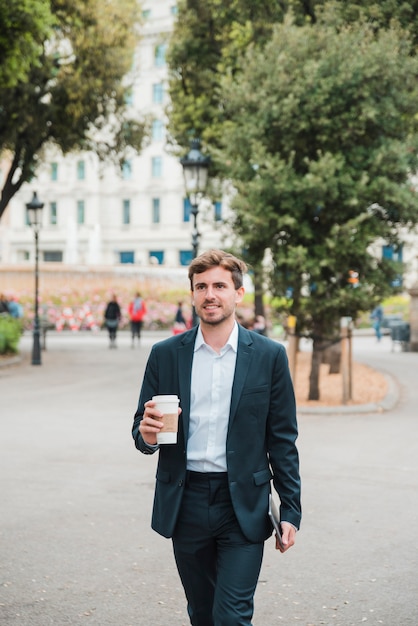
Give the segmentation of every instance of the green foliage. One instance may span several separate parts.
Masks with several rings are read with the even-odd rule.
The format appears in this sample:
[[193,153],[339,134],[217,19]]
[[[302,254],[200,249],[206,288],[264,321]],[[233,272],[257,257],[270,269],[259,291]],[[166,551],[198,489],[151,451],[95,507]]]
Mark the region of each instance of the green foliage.
[[0,354],[17,353],[19,343],[23,328],[21,321],[10,316],[2,314],[0,317]]
[[46,37],[50,35],[54,19],[50,11],[50,3],[46,0],[2,0],[0,12],[0,85],[9,88],[25,80],[32,64],[39,66],[39,59],[42,49],[42,43]]
[[[237,192],[233,199],[235,214],[232,228],[247,248],[269,249],[274,263],[269,282],[273,293],[280,296],[292,289],[292,300],[287,301],[288,310],[298,318],[300,328],[316,329],[315,333],[332,333],[342,315],[356,317],[358,311],[368,309],[392,291],[391,284],[400,270],[399,265],[375,257],[370,250],[377,237],[394,244],[399,243],[402,226],[411,227],[418,222],[418,198],[408,178],[417,168],[416,114],[418,63],[404,32],[394,29],[377,31],[366,22],[343,26],[332,14],[325,14],[315,26],[298,27],[289,20],[277,26],[273,37],[263,50],[249,49],[237,75],[224,77],[222,87],[229,121],[224,125],[223,162],[229,164],[225,173]],[[361,277],[356,287],[348,282],[348,270],[356,270]]]
[[[45,147],[55,145],[65,153],[79,149],[95,151],[102,158],[111,158],[116,162],[122,162],[128,149],[139,150],[143,143],[147,128],[147,120],[129,116],[125,99],[131,87],[126,77],[132,66],[134,50],[137,44],[138,4],[136,0],[110,0],[104,3],[97,0],[55,0],[51,5],[51,18],[55,28],[37,34],[37,56],[29,58],[26,70],[12,86],[0,76],[0,150],[10,154],[11,165],[3,186],[0,202],[0,217],[10,199],[24,183],[32,177]],[[1,60],[0,68],[6,67]]]
[[212,172],[216,172],[221,165],[216,158],[216,151],[222,132],[222,124],[225,118],[223,97],[219,87],[220,78],[226,73],[234,73],[237,60],[249,45],[255,44],[260,45],[269,39],[273,24],[284,18],[283,7],[286,3],[279,3],[274,0],[234,0],[225,3],[218,0],[195,1],[183,0],[178,3],[178,17],[167,56],[170,72],[170,91],[169,130],[174,141],[178,146],[188,147],[191,135],[201,138],[203,143],[210,145],[213,162]]

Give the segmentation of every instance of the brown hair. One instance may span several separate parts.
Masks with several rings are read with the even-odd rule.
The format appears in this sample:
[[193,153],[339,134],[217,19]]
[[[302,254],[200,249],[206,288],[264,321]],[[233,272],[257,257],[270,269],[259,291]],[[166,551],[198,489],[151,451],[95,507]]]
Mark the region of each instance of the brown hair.
[[197,258],[193,259],[189,267],[188,274],[192,292],[193,290],[193,275],[202,273],[211,268],[219,266],[231,272],[233,282],[236,290],[243,286],[243,276],[247,271],[247,265],[241,260],[231,254],[221,250],[213,249],[200,254]]

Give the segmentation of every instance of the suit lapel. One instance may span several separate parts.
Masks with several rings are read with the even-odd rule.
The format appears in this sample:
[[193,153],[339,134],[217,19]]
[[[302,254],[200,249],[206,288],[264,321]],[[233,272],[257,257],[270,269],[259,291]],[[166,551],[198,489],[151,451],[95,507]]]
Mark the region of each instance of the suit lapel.
[[238,346],[235,372],[232,391],[229,421],[229,430],[235,417],[237,408],[249,370],[253,355],[253,351],[251,334],[245,329],[239,326]]
[[197,327],[184,335],[178,349],[178,369],[179,391],[180,403],[182,410],[181,419],[183,424],[184,436],[184,445],[187,446],[187,442],[189,426],[190,406],[191,376],[194,348],[197,331]]

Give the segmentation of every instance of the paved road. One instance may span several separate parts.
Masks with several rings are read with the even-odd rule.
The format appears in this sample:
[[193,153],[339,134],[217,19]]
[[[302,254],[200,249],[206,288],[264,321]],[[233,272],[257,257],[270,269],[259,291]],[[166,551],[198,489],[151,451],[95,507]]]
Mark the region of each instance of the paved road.
[[[23,363],[0,370],[0,623],[9,626],[83,625],[112,626],[186,626],[188,622],[169,542],[149,529],[156,458],[142,456],[134,450],[130,429],[146,357],[156,336],[146,335],[140,348],[131,350],[128,336],[120,336],[118,350],[108,350],[105,333],[99,335],[50,335],[42,366],[30,366],[31,336],[22,338]],[[392,352],[388,337],[378,345],[372,337],[354,339],[355,357],[396,377],[400,383],[400,400],[390,412],[299,415],[304,516],[296,547],[284,556],[274,550],[272,538],[266,544],[265,558],[256,597],[255,626],[291,625],[316,626],[324,625],[351,626],[357,625],[416,626],[418,622],[418,385],[417,381],[418,353]]]

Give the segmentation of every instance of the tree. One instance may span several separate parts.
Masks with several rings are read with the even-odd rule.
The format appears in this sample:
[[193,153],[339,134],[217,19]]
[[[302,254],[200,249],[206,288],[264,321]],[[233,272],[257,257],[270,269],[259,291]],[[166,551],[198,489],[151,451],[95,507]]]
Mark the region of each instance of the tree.
[[170,106],[169,111],[169,130],[176,150],[188,147],[191,134],[201,139],[203,144],[210,145],[214,160],[212,172],[216,172],[223,165],[216,160],[216,150],[222,134],[222,125],[224,118],[224,108],[219,83],[221,77],[228,72],[234,72],[237,59],[252,41],[260,45],[270,38],[273,24],[283,19],[286,2],[278,2],[274,0],[231,0],[225,3],[218,0],[183,0],[178,3],[178,17],[170,43],[167,58],[169,69]]
[[54,19],[50,11],[50,3],[45,0],[8,0],[8,2],[3,2],[0,13],[0,85],[4,87],[13,87],[17,82],[25,80],[31,65],[39,62],[39,57],[42,47],[42,43],[50,32]]
[[[235,75],[223,77],[222,91],[226,108],[221,159],[230,166],[226,174],[235,191],[232,201],[235,216],[233,228],[243,246],[269,250],[272,258],[270,285],[273,293],[281,295],[290,290],[293,296],[283,308],[298,318],[298,330],[313,336],[313,354],[309,399],[319,399],[319,366],[323,346],[335,337],[341,316],[355,318],[393,290],[392,284],[400,268],[385,259],[379,259],[371,253],[371,247],[378,237],[395,246],[400,244],[402,227],[413,227],[418,221],[418,198],[409,178],[418,166],[418,144],[416,116],[418,61],[404,31],[394,28],[379,31],[367,20],[345,25],[336,11],[324,11],[314,25],[298,27],[289,20],[276,27],[272,40],[261,50],[250,48]],[[350,270],[359,273],[359,282],[354,285],[349,282]]]
[[93,150],[102,158],[110,158],[122,162],[128,149],[139,150],[146,134],[146,120],[127,116],[126,97],[130,88],[126,77],[132,66],[133,55],[137,42],[138,4],[136,0],[110,0],[104,3],[99,0],[53,0],[50,5],[54,24],[40,43],[38,56],[30,61],[29,71],[12,86],[6,82],[0,82],[0,150],[10,153],[11,165],[2,190],[0,201],[0,217],[13,196],[33,175],[44,148],[51,144],[58,146],[64,154],[77,149]]

